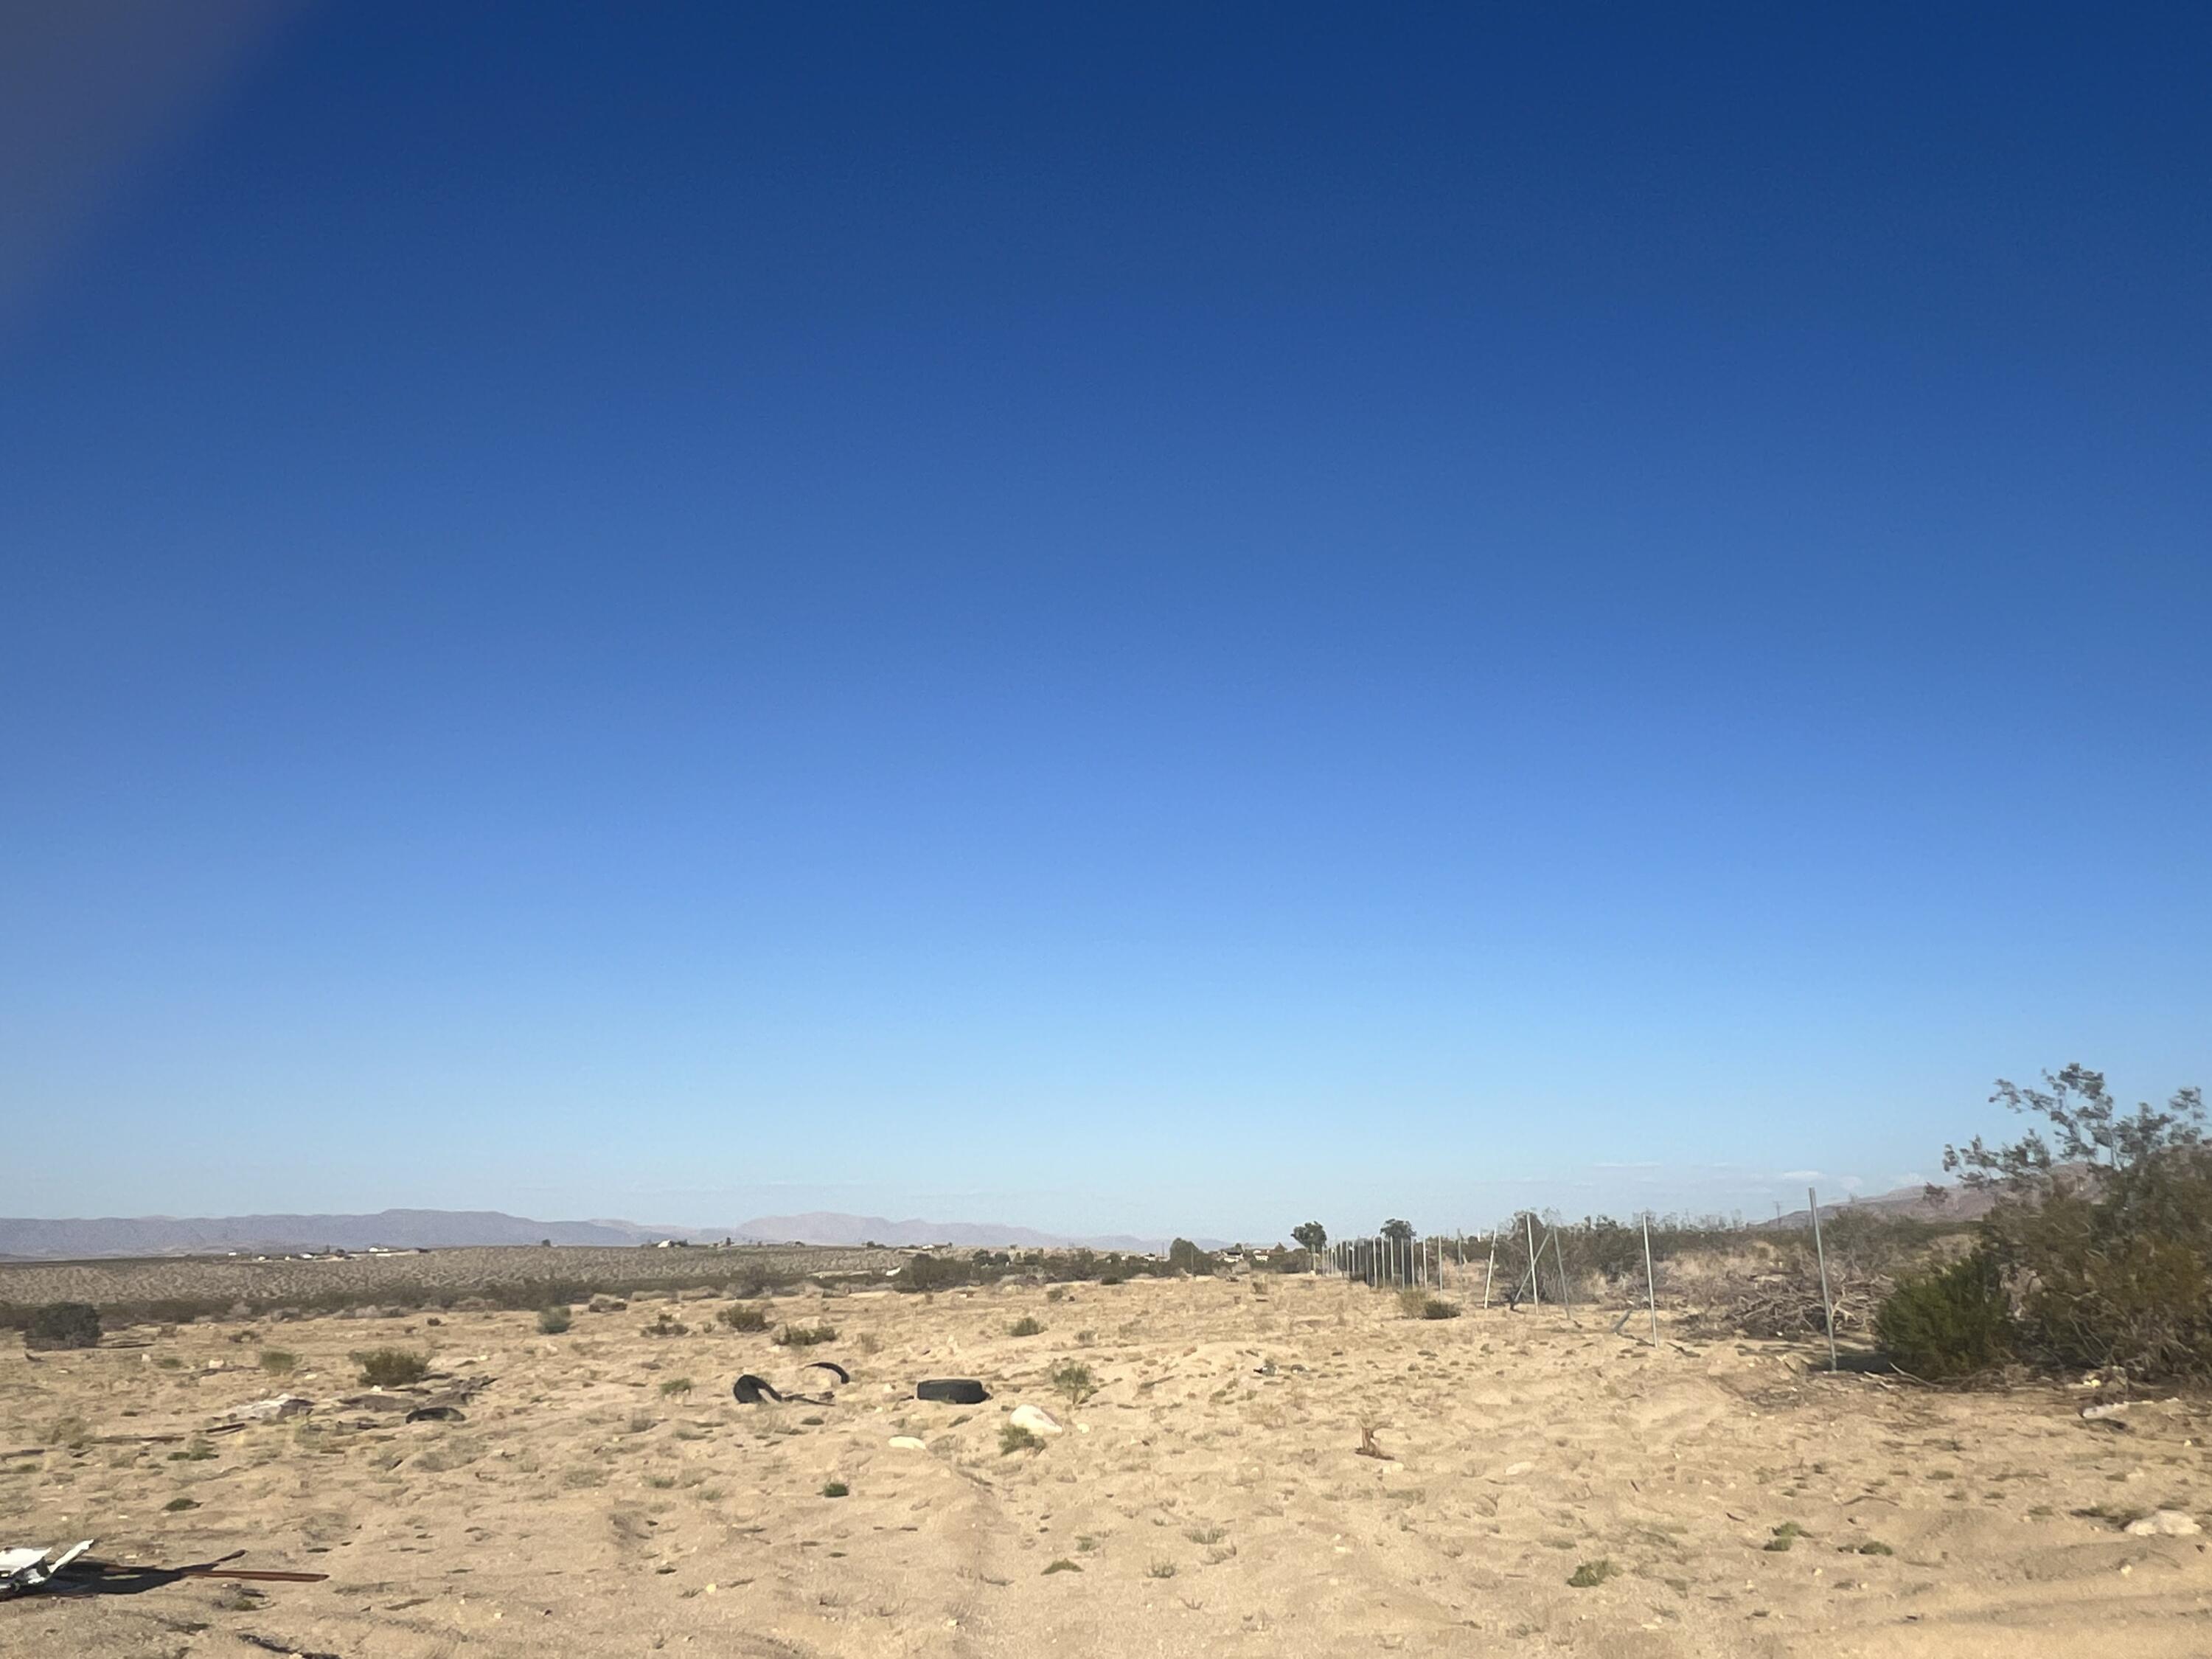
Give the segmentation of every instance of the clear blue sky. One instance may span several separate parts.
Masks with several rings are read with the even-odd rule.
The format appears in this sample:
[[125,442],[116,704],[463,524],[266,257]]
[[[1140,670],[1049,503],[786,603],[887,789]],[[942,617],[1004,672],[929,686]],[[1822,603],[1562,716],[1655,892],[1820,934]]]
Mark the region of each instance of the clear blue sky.
[[1989,1080],[2083,1059],[2132,1099],[2211,1080],[2212,15],[2203,9],[1352,8],[209,7],[206,40],[128,6],[18,64],[0,209],[0,1213],[466,1206],[709,1224],[798,1207],[1274,1237],[1296,1223],[1476,1224],[1515,1206],[1728,1208],[1932,1173],[1942,1142],[1997,1125]]

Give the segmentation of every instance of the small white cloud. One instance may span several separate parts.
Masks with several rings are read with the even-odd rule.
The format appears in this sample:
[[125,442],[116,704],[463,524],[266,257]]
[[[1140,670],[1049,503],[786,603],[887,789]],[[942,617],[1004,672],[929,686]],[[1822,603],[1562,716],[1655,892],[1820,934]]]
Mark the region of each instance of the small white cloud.
[[1809,1182],[1817,1182],[1825,1178],[1823,1172],[1816,1170],[1794,1170],[1783,1172],[1778,1178],[1784,1181]]

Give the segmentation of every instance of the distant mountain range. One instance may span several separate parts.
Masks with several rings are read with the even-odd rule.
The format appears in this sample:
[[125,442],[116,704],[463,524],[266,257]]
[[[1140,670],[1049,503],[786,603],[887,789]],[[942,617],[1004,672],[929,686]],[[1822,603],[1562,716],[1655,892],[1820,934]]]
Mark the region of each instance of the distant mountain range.
[[[1853,1212],[1875,1213],[1887,1218],[1904,1218],[1923,1221],[1962,1223],[1976,1220],[1986,1213],[1996,1200],[1992,1193],[1952,1186],[1936,1188],[1941,1197],[1930,1197],[1927,1187],[1917,1185],[1842,1203],[1822,1202],[1819,1209],[1824,1223],[1835,1217]],[[1756,1224],[1768,1229],[1807,1229],[1809,1212],[1802,1207]]]
[[[960,1247],[1088,1248],[1102,1250],[1141,1253],[1164,1251],[1170,1241],[1120,1235],[1071,1237],[1000,1224],[900,1220],[829,1212],[811,1213],[755,1218],[728,1232],[747,1241],[848,1245],[868,1243],[904,1248],[938,1244]],[[1198,1240],[1202,1248],[1218,1248],[1220,1241]]]
[[1004,1247],[1033,1248],[1073,1246],[1139,1253],[1164,1250],[1167,1241],[1120,1235],[1073,1238],[1001,1224],[905,1220],[823,1212],[761,1218],[732,1227],[654,1227],[617,1219],[550,1223],[493,1212],[387,1210],[373,1214],[270,1214],[237,1217],[50,1219],[0,1218],[0,1258],[45,1260],[297,1251],[325,1249],[437,1248],[541,1244],[633,1247],[666,1239],[843,1245]]

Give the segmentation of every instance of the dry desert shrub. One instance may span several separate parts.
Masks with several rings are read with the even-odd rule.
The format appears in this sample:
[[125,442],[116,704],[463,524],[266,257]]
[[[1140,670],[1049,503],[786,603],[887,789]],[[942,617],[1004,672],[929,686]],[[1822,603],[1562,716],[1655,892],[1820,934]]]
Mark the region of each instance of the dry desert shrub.
[[377,1388],[401,1387],[421,1382],[428,1373],[428,1358],[420,1352],[396,1347],[384,1347],[352,1354],[349,1357],[360,1367],[362,1382]]

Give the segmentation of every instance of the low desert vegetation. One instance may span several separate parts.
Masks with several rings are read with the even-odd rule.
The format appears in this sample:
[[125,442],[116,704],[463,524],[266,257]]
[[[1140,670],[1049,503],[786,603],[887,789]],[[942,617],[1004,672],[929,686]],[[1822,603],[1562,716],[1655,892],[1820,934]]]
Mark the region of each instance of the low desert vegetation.
[[778,1346],[787,1347],[803,1347],[823,1345],[836,1340],[839,1334],[837,1328],[827,1324],[811,1326],[787,1324],[775,1334],[773,1340]]
[[1097,1390],[1097,1383],[1089,1365],[1068,1361],[1054,1370],[1050,1377],[1052,1385],[1068,1402],[1071,1407],[1079,1406]]
[[376,1388],[402,1387],[421,1382],[429,1372],[428,1356],[417,1351],[395,1347],[384,1347],[350,1355],[353,1361],[359,1367],[362,1383]]
[[1876,1318],[1876,1333],[1884,1350],[1901,1370],[1925,1381],[1949,1381],[1987,1372],[2009,1361],[2015,1349],[2010,1303],[1996,1258],[1979,1249],[1963,1260],[1905,1276],[1884,1302]]
[[565,1334],[572,1328],[573,1318],[569,1309],[564,1305],[554,1304],[542,1309],[538,1315],[537,1328],[540,1334],[555,1335]]
[[1989,1374],[2011,1363],[2047,1370],[2093,1370],[2163,1382],[2212,1381],[2212,1155],[2201,1091],[2185,1087],[2161,1109],[2142,1103],[2130,1114],[2118,1108],[2101,1074],[2076,1063],[2045,1077],[2042,1089],[1999,1080],[1992,1098],[2039,1122],[2013,1143],[1947,1147],[1944,1164],[1966,1188],[1995,1193],[1997,1201],[1976,1228],[1972,1251],[1961,1261],[1905,1277],[1881,1309],[1880,1334],[1901,1368],[1931,1381]]
[[258,1363],[262,1370],[273,1376],[283,1377],[290,1376],[298,1368],[299,1359],[295,1353],[283,1349],[263,1346],[258,1354]]
[[1008,1423],[1000,1428],[999,1441],[1001,1456],[1024,1451],[1041,1451],[1046,1443],[1043,1438],[1030,1429],[1021,1425]]
[[1042,1334],[1045,1328],[1037,1319],[1030,1316],[1024,1316],[1013,1322],[1009,1328],[1009,1334],[1015,1338],[1026,1338]]
[[103,1331],[100,1314],[93,1305],[79,1302],[59,1302],[41,1306],[31,1314],[25,1326],[26,1346],[40,1349],[76,1349],[97,1346]]
[[717,1310],[715,1316],[718,1322],[732,1331],[744,1333],[759,1333],[768,1330],[769,1321],[767,1309],[757,1304],[744,1303],[732,1303],[725,1305]]

